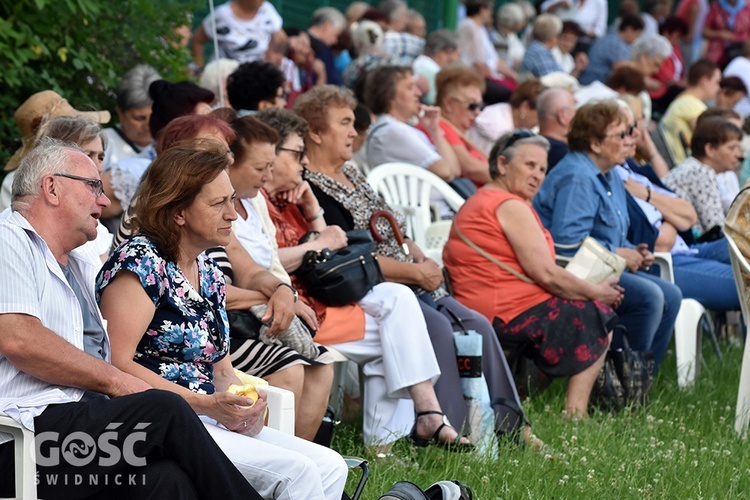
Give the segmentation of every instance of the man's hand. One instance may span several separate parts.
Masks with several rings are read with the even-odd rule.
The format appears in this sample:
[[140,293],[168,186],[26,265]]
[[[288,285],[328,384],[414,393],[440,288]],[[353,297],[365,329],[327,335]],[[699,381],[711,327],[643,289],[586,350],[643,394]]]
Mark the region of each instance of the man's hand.
[[107,395],[111,397],[118,397],[145,391],[153,388],[148,383],[139,378],[124,372],[121,372],[116,378],[111,390]]
[[652,252],[648,249],[648,245],[646,243],[642,243],[637,246],[637,249],[642,256],[643,260],[641,265],[641,269],[645,270],[649,270],[654,261],[654,256]]
[[637,249],[629,248],[616,248],[616,254],[622,257],[626,260],[626,266],[629,271],[634,273],[638,271],[641,267],[643,263],[644,257],[641,252]]

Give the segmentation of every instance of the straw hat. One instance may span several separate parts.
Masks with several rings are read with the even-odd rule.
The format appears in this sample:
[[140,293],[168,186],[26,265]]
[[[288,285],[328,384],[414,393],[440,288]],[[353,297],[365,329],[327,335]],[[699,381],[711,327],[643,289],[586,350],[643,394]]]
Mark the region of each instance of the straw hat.
[[16,170],[21,160],[30,152],[34,145],[36,133],[42,123],[58,117],[85,117],[103,125],[110,121],[110,113],[106,111],[91,111],[85,112],[77,110],[70,105],[68,101],[52,90],[46,90],[37,93],[28,98],[15,112],[14,119],[21,132],[22,140],[22,145],[9,160],[5,167],[6,171]]

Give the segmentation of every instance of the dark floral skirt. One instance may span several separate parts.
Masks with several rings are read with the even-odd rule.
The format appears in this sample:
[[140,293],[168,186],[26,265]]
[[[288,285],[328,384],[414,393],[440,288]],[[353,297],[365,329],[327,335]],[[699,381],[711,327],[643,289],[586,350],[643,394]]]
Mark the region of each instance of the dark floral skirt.
[[602,303],[588,300],[570,300],[553,297],[520,314],[508,324],[496,317],[492,323],[502,347],[523,351],[524,355],[530,357],[541,371],[550,376],[571,376],[583,371],[605,354],[608,347],[607,335],[617,325],[617,316],[610,307]]

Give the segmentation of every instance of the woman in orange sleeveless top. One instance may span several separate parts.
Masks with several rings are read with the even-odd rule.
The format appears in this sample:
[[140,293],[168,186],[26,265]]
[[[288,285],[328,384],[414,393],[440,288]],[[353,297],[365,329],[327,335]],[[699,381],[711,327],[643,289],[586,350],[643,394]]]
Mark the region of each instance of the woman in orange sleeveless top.
[[579,279],[556,265],[553,241],[531,205],[531,201],[538,191],[545,176],[549,144],[546,139],[527,130],[519,130],[500,137],[490,153],[489,170],[492,180],[471,197],[456,215],[443,258],[450,275],[455,297],[464,304],[482,313],[492,322],[500,341],[505,347],[522,348],[542,371],[551,376],[570,376],[566,406],[567,415],[586,415],[590,391],[604,361],[616,315],[611,309],[622,300],[622,289],[612,280],[594,285]]

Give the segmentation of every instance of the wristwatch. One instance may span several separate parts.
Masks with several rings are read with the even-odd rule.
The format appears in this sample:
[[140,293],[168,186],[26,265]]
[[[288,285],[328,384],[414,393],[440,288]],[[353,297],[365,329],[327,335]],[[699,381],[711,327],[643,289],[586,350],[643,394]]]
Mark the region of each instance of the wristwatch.
[[294,302],[295,304],[298,300],[298,295],[299,297],[298,291],[291,285],[283,282],[278,284],[275,290],[278,290],[279,287],[285,286],[292,290],[294,297]]

